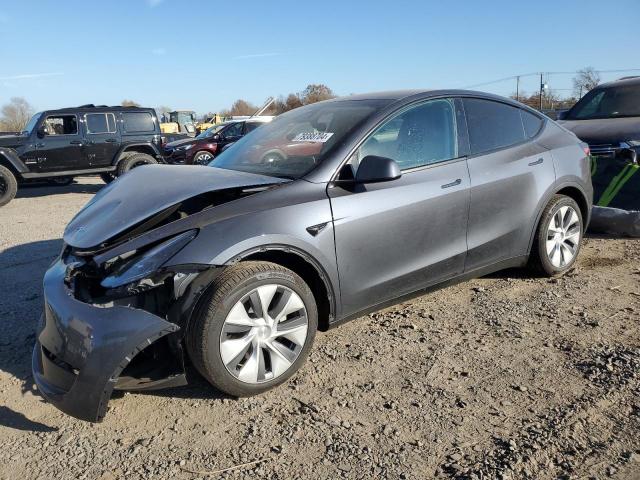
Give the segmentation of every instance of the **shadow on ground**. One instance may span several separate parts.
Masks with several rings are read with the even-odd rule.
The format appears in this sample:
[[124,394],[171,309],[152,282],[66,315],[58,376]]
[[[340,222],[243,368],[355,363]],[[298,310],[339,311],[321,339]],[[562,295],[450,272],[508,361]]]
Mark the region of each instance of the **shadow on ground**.
[[41,432],[48,432],[57,431],[58,429],[41,423],[30,420],[22,414],[14,411],[6,406],[0,406],[0,425],[11,428],[24,431]]
[[95,184],[91,183],[77,183],[75,182],[66,186],[58,186],[47,183],[29,183],[20,185],[17,193],[16,198],[32,198],[53,195],[76,193],[85,194],[94,194],[104,187],[105,183],[99,183]]

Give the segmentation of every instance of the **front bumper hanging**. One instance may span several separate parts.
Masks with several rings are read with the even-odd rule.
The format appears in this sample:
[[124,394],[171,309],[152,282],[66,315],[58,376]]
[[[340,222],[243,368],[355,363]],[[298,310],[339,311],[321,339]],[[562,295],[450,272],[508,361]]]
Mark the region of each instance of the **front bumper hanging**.
[[82,302],[76,299],[64,280],[66,265],[60,259],[50,267],[44,278],[44,289],[45,303],[43,321],[38,332],[32,358],[32,367],[35,383],[45,399],[64,412],[82,420],[97,422],[102,420],[106,412],[108,403],[119,375],[136,354],[160,338],[179,330],[178,326],[146,311],[125,306],[97,306]]

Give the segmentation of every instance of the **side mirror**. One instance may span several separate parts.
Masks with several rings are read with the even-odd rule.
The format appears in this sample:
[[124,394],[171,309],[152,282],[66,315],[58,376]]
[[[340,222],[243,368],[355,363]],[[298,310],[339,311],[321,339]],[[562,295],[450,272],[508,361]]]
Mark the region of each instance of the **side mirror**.
[[638,164],[638,155],[636,150],[629,148],[624,148],[619,150],[617,154],[618,158],[619,158],[627,163]]
[[395,180],[401,177],[401,172],[397,163],[390,158],[370,155],[362,159],[356,173],[355,180],[356,183],[374,183]]
[[38,138],[42,139],[43,138],[46,136],[46,132],[44,126],[42,126],[38,128],[36,133]]
[[562,120],[566,119],[566,118],[568,114],[568,110],[564,110],[566,111],[561,111],[557,113],[556,121],[557,120]]

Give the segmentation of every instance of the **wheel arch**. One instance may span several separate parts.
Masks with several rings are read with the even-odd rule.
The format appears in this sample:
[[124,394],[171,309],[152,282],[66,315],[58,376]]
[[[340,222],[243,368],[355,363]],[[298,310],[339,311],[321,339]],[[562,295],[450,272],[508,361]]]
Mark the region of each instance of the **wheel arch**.
[[327,331],[335,316],[335,296],[333,287],[328,276],[321,265],[311,256],[297,248],[283,245],[269,245],[254,248],[246,251],[236,256],[226,264],[233,265],[243,261],[266,261],[278,264],[295,272],[305,281],[313,293],[318,309],[318,330]]
[[541,203],[541,204],[536,215],[536,220],[533,226],[530,237],[528,251],[530,254],[535,236],[543,212],[555,194],[565,195],[575,200],[580,209],[583,220],[584,230],[586,231],[591,212],[590,204],[584,191],[581,187],[573,183],[566,183],[557,186],[553,189],[551,189],[549,194],[545,197],[545,201]]
[[148,154],[156,159],[161,155],[155,146],[149,143],[136,143],[132,144],[123,145],[118,152],[114,157],[112,164],[115,165],[124,158],[124,154],[133,152],[140,153]]
[[19,157],[13,150],[5,148],[0,148],[0,165],[7,167],[17,178],[21,173],[25,173],[29,171],[28,167],[25,165]]

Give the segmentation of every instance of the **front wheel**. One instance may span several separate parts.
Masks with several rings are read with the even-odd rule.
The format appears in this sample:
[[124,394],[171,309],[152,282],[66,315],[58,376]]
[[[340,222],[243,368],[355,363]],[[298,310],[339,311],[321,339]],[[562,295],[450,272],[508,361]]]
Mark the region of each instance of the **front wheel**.
[[16,178],[10,170],[4,166],[0,165],[0,207],[5,205],[9,203],[15,196],[17,192],[17,182]]
[[304,362],[315,337],[318,322],[316,302],[310,288],[297,274],[279,265],[268,262],[242,262],[229,268],[214,282],[209,299],[200,306],[187,332],[187,350],[196,368],[209,382],[222,391],[234,396],[247,396],[259,394],[284,382],[299,369]]
[[137,167],[144,165],[152,164],[156,164],[157,162],[152,156],[144,153],[134,153],[127,156],[119,161],[117,167],[117,176],[120,176]]
[[208,151],[204,150],[203,151],[199,151],[194,155],[193,160],[193,164],[196,165],[200,165],[205,166],[209,164],[209,162],[213,159],[213,155]]
[[553,276],[562,274],[569,270],[574,264],[578,255],[584,230],[582,217],[580,209],[576,202],[572,198],[562,195],[555,195],[551,200],[543,212],[538,227],[532,248],[530,262],[533,267],[547,276]]

